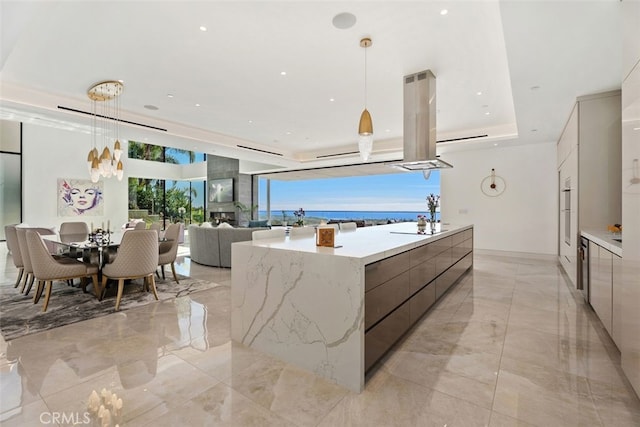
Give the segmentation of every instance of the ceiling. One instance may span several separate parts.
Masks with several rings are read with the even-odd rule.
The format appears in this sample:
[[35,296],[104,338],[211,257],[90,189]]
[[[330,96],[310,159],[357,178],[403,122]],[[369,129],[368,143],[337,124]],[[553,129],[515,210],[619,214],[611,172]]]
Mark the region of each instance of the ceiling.
[[[119,132],[125,138],[241,159],[245,173],[308,169],[361,163],[357,154],[357,124],[365,102],[365,53],[358,43],[363,36],[372,37],[373,45],[367,49],[366,104],[374,123],[373,169],[380,169],[375,163],[402,159],[402,77],[429,68],[437,77],[437,138],[442,140],[481,135],[486,137],[437,144],[439,152],[507,144],[543,143],[557,141],[577,96],[620,88],[622,79],[621,52],[621,3],[617,0],[589,1],[367,1],[345,2],[313,1],[243,1],[15,2],[3,0],[0,4],[2,19],[0,118],[90,132],[89,116],[58,108],[91,111],[86,91],[92,84],[105,80],[123,80],[125,88],[121,97],[122,119],[163,130],[124,124]],[[355,26],[340,30],[331,23],[335,15],[347,11],[356,17]]]

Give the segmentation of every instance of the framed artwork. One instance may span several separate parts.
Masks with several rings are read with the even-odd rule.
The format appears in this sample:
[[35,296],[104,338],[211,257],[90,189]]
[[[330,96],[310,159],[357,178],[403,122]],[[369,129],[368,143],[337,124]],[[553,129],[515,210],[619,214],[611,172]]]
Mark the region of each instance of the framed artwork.
[[233,178],[225,178],[223,179],[213,179],[209,181],[209,202],[222,203],[229,202],[233,201]]
[[58,216],[103,216],[104,207],[103,198],[103,182],[101,181],[94,183],[89,180],[75,179],[65,179],[59,178],[57,182],[58,206]]

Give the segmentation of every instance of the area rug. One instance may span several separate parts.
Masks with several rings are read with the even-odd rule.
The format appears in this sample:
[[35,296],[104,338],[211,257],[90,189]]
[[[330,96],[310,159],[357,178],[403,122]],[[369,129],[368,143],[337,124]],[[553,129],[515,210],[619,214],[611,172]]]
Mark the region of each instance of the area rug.
[[[109,314],[114,313],[117,288],[117,283],[110,284],[105,297],[102,301],[98,301],[88,287],[89,292],[84,294],[78,286],[70,286],[62,282],[54,282],[47,312],[41,313],[45,293],[37,304],[33,304],[34,287],[28,296],[23,295],[12,284],[7,286],[0,286],[0,332],[6,342],[22,336]],[[179,276],[180,284],[176,284],[169,273],[165,279],[156,279],[156,287],[160,301],[187,295],[218,286],[216,283]],[[121,311],[148,304],[156,301],[152,292],[142,292],[142,280],[139,279],[125,285],[120,307]]]

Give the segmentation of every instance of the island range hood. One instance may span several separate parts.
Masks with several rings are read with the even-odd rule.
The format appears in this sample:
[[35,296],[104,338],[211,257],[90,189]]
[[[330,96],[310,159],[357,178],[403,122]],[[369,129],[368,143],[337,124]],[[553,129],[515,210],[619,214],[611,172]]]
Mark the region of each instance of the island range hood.
[[434,74],[428,69],[411,75],[404,76],[403,80],[404,90],[404,149],[402,162],[393,164],[390,166],[410,171],[429,170],[433,169],[452,168],[451,164],[439,159],[436,154],[436,83]]

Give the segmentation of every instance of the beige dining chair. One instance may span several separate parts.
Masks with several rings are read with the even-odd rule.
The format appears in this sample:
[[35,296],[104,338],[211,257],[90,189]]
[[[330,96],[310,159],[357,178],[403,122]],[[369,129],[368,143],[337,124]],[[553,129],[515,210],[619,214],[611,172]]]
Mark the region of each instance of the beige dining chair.
[[77,222],[64,222],[60,225],[60,229],[59,234],[62,243],[81,242],[87,240],[89,232],[89,228],[85,222],[75,221]]
[[315,227],[293,227],[289,230],[289,234],[290,238],[308,237],[316,235],[315,234]]
[[118,250],[118,254],[113,262],[104,266],[102,270],[102,283],[100,291],[101,298],[104,292],[108,279],[118,279],[118,286],[115,310],[119,310],[119,308],[123,293],[125,280],[142,278],[144,279],[143,290],[152,289],[156,301],[158,298],[155,282],[154,274],[158,266],[159,255],[158,234],[153,230],[131,230],[124,234]]
[[17,234],[16,229],[16,225],[6,225],[5,228],[5,234],[7,242],[8,247],[11,248],[11,257],[15,267],[18,269],[18,276],[15,283],[14,288],[17,288],[21,281],[23,277],[24,273],[24,265],[19,246]]
[[343,222],[345,223],[340,223],[339,226],[340,231],[355,231],[357,228],[357,224],[354,222]]
[[49,252],[41,236],[36,231],[30,230],[26,230],[26,236],[29,254],[34,276],[38,279],[38,286],[34,298],[34,303],[38,302],[46,286],[46,293],[42,311],[45,312],[48,306],[54,281],[65,281],[77,278],[82,279],[82,289],[86,293],[86,284],[88,276],[92,278],[94,290],[97,297],[99,293],[98,266],[93,264],[88,264],[72,259],[63,262],[55,259]]
[[27,228],[17,228],[16,231],[18,243],[23,263],[23,274],[22,286],[19,292],[23,292],[27,296],[32,286],[35,279],[29,253],[26,236]]
[[179,242],[180,224],[170,224],[164,234],[164,238],[168,241],[159,243],[159,256],[158,265],[160,266],[162,274],[162,278],[165,279],[165,274],[164,267],[166,264],[170,264],[174,278],[177,284],[180,284],[175,269],[175,261],[177,256],[178,244]]
[[161,232],[162,228],[162,224],[159,222],[155,222],[151,224],[150,223],[149,229],[158,231],[157,232],[159,237],[162,237]]
[[265,230],[261,230],[253,231],[252,236],[252,240],[256,240],[276,238],[280,238],[284,239],[286,234],[285,229],[283,228],[277,228],[275,229]]
[[142,221],[141,222],[137,222],[134,227],[134,230],[145,230],[146,228],[146,222]]

